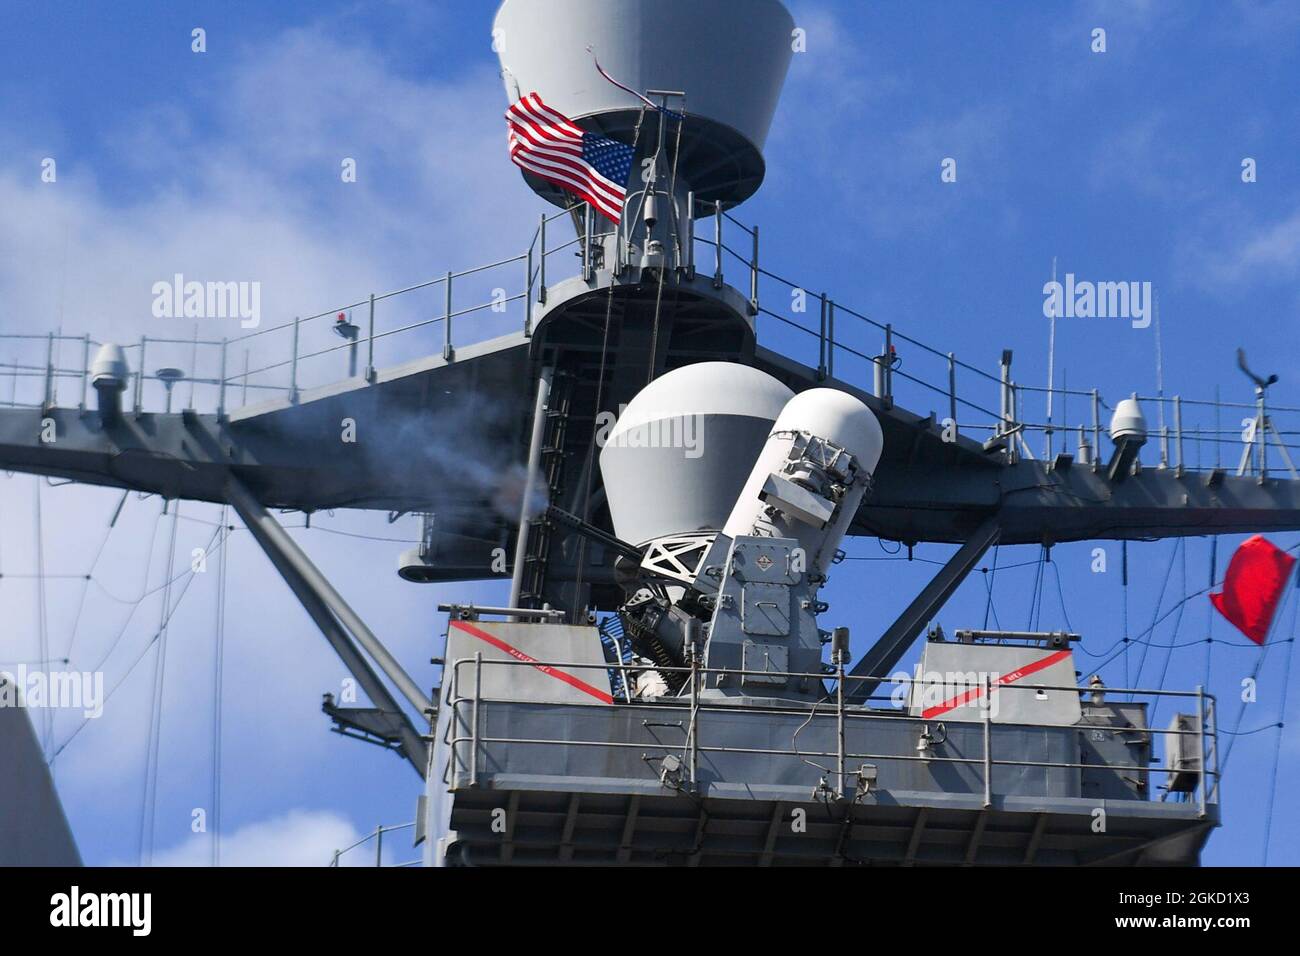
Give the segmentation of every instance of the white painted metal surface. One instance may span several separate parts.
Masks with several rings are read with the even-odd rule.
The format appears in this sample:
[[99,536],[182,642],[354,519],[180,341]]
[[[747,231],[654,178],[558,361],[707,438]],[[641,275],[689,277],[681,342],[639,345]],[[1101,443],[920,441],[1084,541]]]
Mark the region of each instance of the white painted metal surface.
[[[723,150],[706,158],[695,149],[683,149],[681,175],[687,182],[718,173],[718,161],[737,167],[737,180],[763,170],[762,151],[793,53],[794,20],[778,0],[505,0],[493,23],[493,44],[499,56],[506,93],[510,101],[535,91],[551,106],[588,128],[628,128],[643,107],[641,101],[599,75],[592,55],[613,78],[640,94],[653,90],[685,92],[685,111],[690,118],[685,135]],[[752,180],[741,191],[747,194],[758,185]],[[722,190],[731,201],[744,197]],[[701,168],[691,167],[697,155]],[[681,110],[680,100],[668,105]]]
[[798,435],[810,435],[838,446],[851,454],[868,477],[878,463],[883,447],[883,434],[874,413],[856,397],[836,389],[819,388],[805,391],[790,400],[778,417],[724,527],[724,532],[730,537],[758,534],[797,538],[808,556],[808,569],[826,573],[869,485],[864,480],[848,489],[830,524],[820,528],[787,515],[769,515],[763,492],[772,473],[782,473]]
[[616,535],[638,545],[667,535],[719,530],[725,522],[775,420],[794,394],[788,387],[765,373],[737,363],[709,362],[686,366],[661,376],[636,395],[604,437],[600,461]]

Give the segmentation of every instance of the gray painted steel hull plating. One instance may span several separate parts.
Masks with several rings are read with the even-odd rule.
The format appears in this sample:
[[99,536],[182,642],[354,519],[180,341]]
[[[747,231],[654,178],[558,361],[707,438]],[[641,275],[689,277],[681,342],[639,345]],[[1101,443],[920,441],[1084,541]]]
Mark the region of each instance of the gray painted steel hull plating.
[[0,803],[0,866],[80,866],[81,860],[47,766],[25,708],[0,705]]

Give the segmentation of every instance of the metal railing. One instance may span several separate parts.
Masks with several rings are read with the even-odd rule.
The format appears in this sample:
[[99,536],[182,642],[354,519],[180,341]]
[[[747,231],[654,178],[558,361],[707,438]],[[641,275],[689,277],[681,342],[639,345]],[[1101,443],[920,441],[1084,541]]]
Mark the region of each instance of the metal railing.
[[421,865],[422,860],[417,860],[385,865],[383,858],[384,834],[415,828],[415,822],[396,825],[378,826],[364,837],[347,847],[334,850],[328,867],[338,867],[342,865],[343,858],[348,854],[373,844],[374,848],[373,862],[368,865],[375,867],[407,868]]
[[[171,407],[176,389],[181,389],[183,406],[221,413],[273,396],[296,401],[303,390],[351,376],[374,382],[378,368],[439,351],[448,360],[454,359],[459,320],[472,316],[481,320],[459,344],[478,343],[519,328],[531,334],[534,301],[544,303],[548,269],[555,257],[581,244],[580,236],[561,244],[547,243],[547,225],[571,214],[567,211],[541,217],[528,247],[518,255],[456,271],[446,271],[431,279],[269,325],[218,338],[201,337],[196,322],[189,337],[143,335],[135,342],[121,342],[132,372],[123,405],[134,412]],[[47,409],[67,397],[68,383],[74,383],[77,407],[87,407],[93,351],[104,343],[88,335],[0,333],[0,346],[15,354],[0,357],[0,405]],[[66,346],[79,353],[76,366],[61,360]],[[183,327],[185,319],[161,320]],[[205,320],[234,324],[237,319]]]
[[[653,667],[658,672],[684,674],[687,680],[680,696],[633,700],[632,705],[660,708],[685,716],[683,745],[678,748],[655,742],[487,735],[483,733],[481,703],[493,701],[483,696],[483,672],[485,667],[531,667],[623,673],[645,670],[645,666],[525,660],[484,660],[481,652],[451,663],[447,699],[452,715],[444,737],[451,758],[442,779],[449,784],[461,770],[467,774],[470,787],[479,785],[481,756],[486,745],[532,745],[658,751],[677,756],[683,768],[682,787],[692,793],[700,792],[699,764],[703,754],[746,754],[835,760],[834,769],[810,764],[839,781],[835,796],[844,797],[848,779],[858,771],[849,767],[849,761],[939,764],[978,767],[983,787],[983,806],[993,806],[995,767],[1131,772],[1143,779],[1147,774],[1180,772],[1195,775],[1195,788],[1190,795],[1201,818],[1207,815],[1209,806],[1217,803],[1220,778],[1216,700],[1199,686],[1193,691],[1106,687],[1105,695],[1195,700],[1194,727],[1189,730],[1143,726],[1120,727],[992,720],[988,710],[982,711],[982,753],[971,757],[849,751],[847,727],[855,723],[879,727],[915,726],[918,741],[929,734],[929,726],[945,723],[937,718],[872,710],[846,703],[844,681],[853,679],[842,668],[829,675],[836,685],[823,699],[810,704],[794,701],[782,707],[731,702],[711,704],[699,691],[709,677],[733,679],[751,676],[827,680],[829,674],[705,667],[698,663],[684,667]],[[1097,763],[1024,759],[995,752],[992,724],[1002,727],[1066,729],[1092,728],[1155,737],[1193,737],[1196,742],[1197,765]],[[805,729],[818,721],[835,721],[838,746],[835,751],[724,746],[704,740],[702,715],[709,713],[728,715],[742,713],[806,716]],[[994,683],[987,674],[980,684],[969,685],[989,700],[994,692],[1073,692],[1087,698],[1095,690],[1077,686]],[[881,683],[910,688],[918,680],[894,675]],[[872,696],[870,701],[897,700],[896,695]],[[468,745],[468,758],[462,762],[459,755],[462,745]],[[467,678],[460,672],[472,668]]]
[[[136,412],[170,407],[173,400],[217,414],[274,396],[296,401],[304,389],[354,376],[373,383],[378,368],[438,352],[451,362],[458,348],[521,329],[527,335],[556,278],[591,277],[612,233],[586,205],[541,217],[524,251],[494,262],[441,273],[425,281],[231,336],[201,337],[196,323],[189,335],[144,336],[123,346],[133,373],[124,403]],[[1115,407],[1098,390],[1032,386],[1014,381],[1008,351],[994,373],[910,336],[894,326],[772,271],[760,259],[759,228],[744,225],[722,207],[688,197],[689,216],[672,204],[674,242],[666,257],[668,266],[692,277],[701,262],[719,290],[728,282],[745,289],[760,341],[814,369],[819,376],[859,384],[889,405],[901,400],[914,409],[937,409],[936,419],[1003,448],[1011,460],[1073,452],[1099,466],[1106,414]],[[1241,403],[1159,396],[1137,396],[1154,422],[1149,444],[1158,451],[1155,466],[1183,471],[1227,467],[1241,474],[1269,475],[1271,454],[1293,479],[1300,454],[1300,406],[1264,405],[1262,394]],[[0,405],[47,408],[73,396],[83,409],[88,401],[90,363],[100,342],[85,334],[0,334],[0,343],[12,356],[0,355]],[[620,276],[629,267],[634,238],[624,221],[611,267]],[[1053,421],[1035,421],[1024,412],[1026,396],[1039,396],[1054,409]],[[555,243],[551,224],[567,217],[578,227],[574,239]],[[713,228],[698,232],[696,223],[711,216]],[[556,256],[578,261],[569,269]]]

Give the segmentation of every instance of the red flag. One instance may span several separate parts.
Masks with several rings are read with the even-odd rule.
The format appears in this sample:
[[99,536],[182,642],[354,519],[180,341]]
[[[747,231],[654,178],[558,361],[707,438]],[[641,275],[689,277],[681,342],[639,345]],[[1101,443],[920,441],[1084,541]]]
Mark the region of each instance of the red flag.
[[1227,569],[1222,593],[1212,593],[1208,597],[1222,615],[1256,644],[1263,644],[1296,559],[1258,534],[1243,543],[1234,554]]

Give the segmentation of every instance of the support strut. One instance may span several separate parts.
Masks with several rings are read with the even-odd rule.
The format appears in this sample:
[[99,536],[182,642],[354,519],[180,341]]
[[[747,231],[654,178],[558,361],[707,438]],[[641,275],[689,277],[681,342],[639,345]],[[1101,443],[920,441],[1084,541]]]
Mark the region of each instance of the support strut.
[[882,636],[850,671],[847,699],[854,703],[862,703],[872,694],[881,681],[906,653],[926,624],[953,593],[991,546],[998,541],[1001,531],[996,514],[985,520]]
[[539,377],[533,417],[525,480],[525,486],[521,504],[510,593],[507,603],[510,608],[520,607],[527,552],[528,539],[531,527],[533,502],[536,486],[536,478],[540,465],[554,369],[548,366],[542,369]]
[[393,720],[403,754],[422,777],[427,769],[427,748],[420,733],[353,641],[353,636],[368,651],[389,678],[422,714],[431,714],[434,705],[347,604],[275,519],[233,474],[225,484],[228,499],[255,539],[373,704]]

